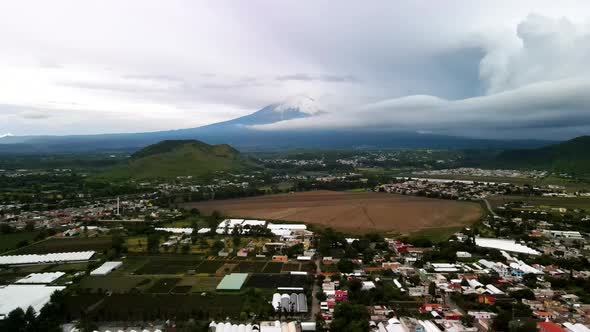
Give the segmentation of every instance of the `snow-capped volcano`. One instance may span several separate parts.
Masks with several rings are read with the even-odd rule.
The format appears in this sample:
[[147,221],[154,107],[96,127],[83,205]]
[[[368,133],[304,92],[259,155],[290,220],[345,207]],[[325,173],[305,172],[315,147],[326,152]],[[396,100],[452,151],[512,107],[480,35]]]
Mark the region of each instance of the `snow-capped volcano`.
[[3,133],[5,134],[0,134],[0,138],[10,137],[13,136],[11,133]]
[[253,113],[239,118],[206,126],[199,128],[202,130],[214,130],[223,128],[225,130],[233,128],[242,128],[254,125],[269,124],[282,121],[313,116],[322,113],[318,105],[315,100],[309,97],[302,96],[298,96],[287,99],[283,102],[269,105]]
[[282,112],[286,111],[293,110],[311,115],[317,114],[321,112],[315,100],[309,97],[305,96],[296,96],[288,99],[283,102],[278,104],[274,107],[274,111],[278,112]]

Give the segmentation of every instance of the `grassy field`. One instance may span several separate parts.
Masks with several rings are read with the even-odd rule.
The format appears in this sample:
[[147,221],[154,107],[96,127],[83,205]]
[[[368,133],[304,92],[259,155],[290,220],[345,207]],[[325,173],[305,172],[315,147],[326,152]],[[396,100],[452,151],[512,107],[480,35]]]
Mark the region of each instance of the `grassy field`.
[[575,197],[571,198],[553,197],[536,197],[514,196],[496,196],[488,198],[488,200],[493,207],[500,206],[511,201],[521,201],[530,205],[539,206],[537,207],[543,206],[555,208],[561,207],[569,209],[583,209],[590,212],[590,198]]
[[38,234],[38,232],[19,232],[15,233],[9,234],[4,234],[0,235],[0,253],[15,249],[16,249],[18,244],[24,241],[31,243],[35,240],[34,239]]
[[186,255],[188,256],[152,256],[148,257],[144,264],[139,267],[135,272],[137,274],[183,274],[190,270],[194,270],[203,262],[202,257]]
[[126,244],[129,252],[138,253],[146,252],[147,250],[147,236],[134,236],[132,237],[128,237],[126,240]]
[[451,227],[449,228],[443,228],[427,229],[416,232],[411,234],[410,238],[419,239],[417,238],[428,239],[434,243],[438,243],[446,241],[454,234],[462,229],[462,227]]
[[187,295],[183,294],[136,294],[114,294],[107,296],[100,294],[80,294],[66,297],[65,309],[67,317],[71,319],[78,319],[88,308],[93,307],[92,313],[96,319],[112,321],[141,321],[165,318],[173,319],[180,317],[200,319],[214,319],[237,318],[245,303],[245,298],[238,294],[232,294],[205,296],[198,294]]
[[194,316],[199,317],[199,311],[213,318],[237,317],[241,311],[245,300],[242,296],[229,294],[225,295],[201,296],[197,294],[193,295],[182,295],[160,294],[157,297],[150,294],[118,294],[106,298],[104,305],[101,308],[106,316],[116,320],[142,319],[146,316],[159,314],[171,317],[178,317],[179,315]]
[[143,283],[151,283],[151,279],[140,276],[131,276],[109,275],[104,276],[89,276],[85,278],[80,282],[79,287],[81,289],[86,289],[91,291],[95,291],[99,289],[113,291],[111,292],[119,293],[126,292]]
[[147,291],[148,293],[165,294],[170,293],[181,279],[179,278],[161,278],[163,279],[158,279]]
[[481,207],[478,203],[463,202],[379,193],[373,193],[322,191],[313,191],[290,194],[271,195],[238,199],[211,201],[185,204],[186,208],[196,207],[207,214],[217,209],[229,216],[236,217],[297,222],[303,222],[351,233],[388,232],[406,234],[436,228],[462,227],[473,223],[480,219],[482,211]]
[[165,275],[189,276],[193,273],[198,276],[212,276],[218,273],[222,275],[231,272],[249,273],[276,274],[283,272],[296,271],[304,271],[308,269],[307,264],[297,263],[299,262],[287,264],[279,262],[272,262],[265,260],[261,261],[235,257],[228,259],[206,257],[195,255],[170,255],[148,256],[137,256],[133,255],[127,257],[123,266],[111,274],[119,275],[167,276]]
[[100,252],[111,248],[112,244],[111,237],[81,238],[51,238],[28,247],[20,249],[10,254],[33,254],[54,253],[63,252],[84,251],[93,250]]
[[223,278],[217,277],[193,276],[186,276],[179,281],[176,286],[191,286],[191,292],[216,291],[215,290],[217,286],[222,279]]

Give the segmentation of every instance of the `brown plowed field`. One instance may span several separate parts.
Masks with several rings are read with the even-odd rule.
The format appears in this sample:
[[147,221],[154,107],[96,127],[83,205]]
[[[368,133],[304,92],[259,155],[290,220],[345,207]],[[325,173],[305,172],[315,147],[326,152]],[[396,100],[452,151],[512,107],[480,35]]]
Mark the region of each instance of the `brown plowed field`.
[[480,204],[472,203],[379,193],[364,193],[321,191],[263,196],[237,199],[201,202],[186,204],[187,208],[195,207],[205,213],[210,213],[214,210],[218,210],[231,217],[264,219],[271,220],[295,221],[321,225],[343,231],[363,233],[374,231],[390,231],[405,234],[427,229],[458,227],[470,224],[478,220],[481,215]]

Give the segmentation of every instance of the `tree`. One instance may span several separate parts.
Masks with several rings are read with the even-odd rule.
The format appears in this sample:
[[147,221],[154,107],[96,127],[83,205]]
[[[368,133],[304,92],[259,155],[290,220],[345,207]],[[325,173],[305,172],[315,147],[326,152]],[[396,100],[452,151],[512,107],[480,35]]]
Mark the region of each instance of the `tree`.
[[462,315],[460,321],[461,319],[462,324],[463,324],[468,327],[473,327],[474,319],[474,317],[469,315]]
[[36,331],[37,329],[37,323],[36,319],[37,319],[35,311],[33,307],[29,306],[26,311],[24,316],[25,322],[26,320],[27,331]]
[[193,216],[198,216],[200,215],[200,211],[196,208],[192,208],[190,211],[190,215]]
[[287,256],[292,257],[294,257],[303,254],[304,248],[303,244],[301,243],[300,243],[287,248],[286,253]]
[[210,230],[209,231],[210,234],[215,234],[215,232],[219,224],[219,219],[212,214],[212,215],[207,218],[206,223],[207,221],[207,226]]
[[350,281],[348,287],[351,293],[355,293],[360,291],[362,288],[362,283],[361,281],[357,279],[354,279]]
[[212,244],[212,250],[215,254],[220,251],[224,249],[225,248],[225,244],[222,241],[218,240]]
[[222,218],[223,220],[223,217],[220,211],[216,210],[214,210],[211,214],[211,218],[217,221],[221,220]]
[[524,274],[522,280],[525,285],[530,288],[536,288],[537,286],[537,277],[535,274],[531,273],[526,273],[528,274]]
[[117,233],[112,236],[112,247],[116,252],[118,254],[122,253],[125,250],[123,250],[125,242],[124,238],[119,234]]
[[432,281],[429,285],[428,291],[431,296],[434,297],[436,296],[436,284],[433,282]]
[[337,265],[337,266],[340,272],[343,273],[352,273],[354,268],[354,265],[351,260],[345,258],[341,258]]
[[147,245],[147,247],[148,253],[153,254],[159,253],[160,237],[158,234],[155,233],[148,236]]
[[508,331],[509,327],[509,322],[512,318],[512,317],[511,313],[505,310],[501,310],[498,314],[494,319],[492,323],[492,327],[494,331]]
[[81,330],[83,332],[92,332],[98,329],[98,328],[97,324],[90,319],[90,318],[85,315],[83,315],[77,325],[77,328]]
[[335,332],[343,331],[352,332],[363,332],[369,330],[369,322],[370,316],[365,305],[355,304],[344,302],[337,305],[334,312],[334,318],[330,326],[330,331]]
[[535,320],[531,319],[527,319],[523,321],[519,320],[516,320],[509,322],[508,327],[509,331],[512,332],[536,332],[538,331],[537,327],[537,323]]
[[209,247],[209,243],[207,241],[204,237],[201,237],[199,241],[199,247],[200,249],[204,249]]
[[534,300],[535,296],[534,292],[527,288],[526,288],[524,289],[523,289],[511,292],[510,293],[509,295],[519,301],[523,300],[521,299]]
[[9,234],[15,232],[15,229],[7,223],[4,223],[0,224],[0,233],[3,234]]
[[28,221],[25,226],[25,231],[29,232],[33,232],[35,229],[35,221]]
[[2,330],[9,331],[22,332],[26,332],[26,327],[27,323],[25,319],[25,313],[20,307],[11,311],[5,319],[1,323],[0,327],[4,327]]
[[315,296],[318,301],[326,301],[327,297],[327,296],[323,291],[320,291],[316,292]]
[[241,242],[241,238],[236,236],[232,238],[232,243],[233,241],[234,248],[238,248],[240,246]]

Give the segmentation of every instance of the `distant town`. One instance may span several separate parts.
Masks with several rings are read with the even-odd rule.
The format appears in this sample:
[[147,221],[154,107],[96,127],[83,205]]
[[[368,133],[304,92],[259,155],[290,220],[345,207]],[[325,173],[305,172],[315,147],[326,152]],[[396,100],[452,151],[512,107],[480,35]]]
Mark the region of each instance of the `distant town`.
[[[488,169],[466,167],[448,168],[460,159],[452,153],[425,150],[421,151],[355,153],[330,155],[254,156],[263,167],[240,172],[218,172],[206,177],[183,175],[173,177],[105,182],[91,169],[62,168],[42,169],[5,169],[0,174],[4,185],[0,197],[0,283],[0,324],[46,324],[65,331],[367,331],[426,332],[459,331],[587,331],[590,320],[590,263],[587,258],[590,251],[590,195],[570,174],[530,170]],[[238,215],[208,208],[210,202],[249,202],[256,197],[282,197],[288,206],[264,211],[290,211],[288,201],[306,199],[299,193],[338,191],[356,200],[397,198],[394,205],[416,196],[437,202],[456,201],[482,211],[478,221],[460,226],[417,226],[414,232],[396,234],[394,225],[387,231],[352,231],[354,215],[338,216],[338,223],[322,224],[285,219]],[[333,200],[303,208],[305,201],[294,202],[291,208],[321,218],[321,205],[333,206]],[[370,219],[379,227],[389,221],[389,212]]]

